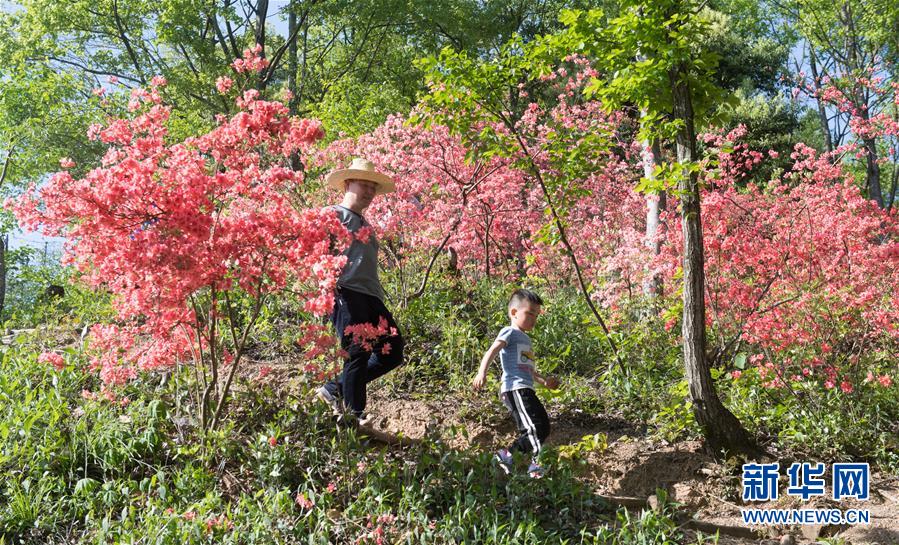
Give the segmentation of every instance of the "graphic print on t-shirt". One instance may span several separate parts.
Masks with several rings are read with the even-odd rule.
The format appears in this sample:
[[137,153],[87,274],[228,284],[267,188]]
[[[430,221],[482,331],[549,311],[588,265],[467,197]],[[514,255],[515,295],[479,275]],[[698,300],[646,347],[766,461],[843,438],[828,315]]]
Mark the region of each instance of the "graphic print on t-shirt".
[[518,366],[521,370],[532,375],[534,371],[535,365],[534,361],[535,357],[532,351],[528,350],[522,350],[520,353],[519,365]]

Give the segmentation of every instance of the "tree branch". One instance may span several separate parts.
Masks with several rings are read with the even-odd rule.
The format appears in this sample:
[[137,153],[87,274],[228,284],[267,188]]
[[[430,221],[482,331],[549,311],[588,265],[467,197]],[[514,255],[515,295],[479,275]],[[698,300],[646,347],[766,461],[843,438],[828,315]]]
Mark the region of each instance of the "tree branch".
[[141,67],[136,54],[127,35],[123,24],[120,18],[118,10],[118,0],[113,0],[113,14],[117,30],[118,30],[119,36],[126,48],[128,54],[139,76],[139,80],[142,84],[146,84],[146,78]]
[[16,140],[13,140],[10,144],[7,150],[7,154],[3,165],[2,172],[0,172],[0,188],[2,188],[6,178],[8,172],[8,168],[15,150]]
[[[285,52],[289,49],[290,45],[296,41],[299,31],[304,25],[310,11],[308,8],[303,11],[302,15],[293,32],[271,58],[268,66],[262,78],[261,78],[263,86],[267,85],[272,77]],[[310,8],[316,4],[317,0],[312,0],[308,5]]]

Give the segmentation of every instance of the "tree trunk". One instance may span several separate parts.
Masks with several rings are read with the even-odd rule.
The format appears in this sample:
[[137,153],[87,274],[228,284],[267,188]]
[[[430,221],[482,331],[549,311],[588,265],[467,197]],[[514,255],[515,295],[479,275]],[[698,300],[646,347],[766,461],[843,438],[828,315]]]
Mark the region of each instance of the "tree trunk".
[[[863,142],[866,154],[866,174],[868,197],[876,202],[881,209],[885,208],[885,203],[882,194],[880,176],[881,172],[878,162],[878,158],[876,142],[876,138],[864,138]],[[868,115],[867,110],[863,110],[863,117],[867,122]]]
[[[833,141],[828,121],[826,110],[823,102],[820,98],[816,98],[819,122],[820,122],[822,131],[825,137],[825,143],[827,152],[832,152],[834,148]],[[821,86],[814,47],[810,45],[810,67],[814,86],[816,91],[820,91]]]
[[256,10],[255,43],[263,47],[263,51],[262,55],[264,56],[265,38],[265,28],[268,12],[268,0],[258,0]]
[[[8,234],[4,234],[0,239],[0,316],[1,318],[5,305],[6,283],[7,276],[6,261],[6,256],[9,240]],[[8,168],[11,162],[15,149],[15,141],[13,141],[7,151],[7,153],[0,176],[0,189],[4,185],[7,174],[9,172]]]
[[682,330],[684,362],[694,414],[702,430],[708,446],[713,453],[729,452],[758,453],[758,449],[739,421],[720,401],[714,387],[706,354],[706,343],[704,289],[704,257],[698,173],[689,167],[697,160],[695,132],[691,93],[686,77],[686,69],[681,65],[669,72],[674,106],[674,117],[682,123],[676,137],[678,162],[684,167],[679,183],[684,244],[683,271],[683,313]]
[[[256,19],[254,31],[255,43],[262,47],[261,57],[265,58],[266,54],[265,50],[266,42],[265,24],[267,19],[269,0],[258,0],[255,10]],[[256,78],[256,89],[260,91],[265,91],[268,82],[268,78],[260,76]],[[270,70],[275,67],[269,67]]]
[[5,307],[6,281],[7,276],[6,263],[6,253],[8,246],[8,235],[3,235],[0,239],[0,318],[2,318],[3,311]]
[[[650,192],[645,196],[647,209],[646,222],[646,235],[645,244],[651,251],[653,256],[658,256],[662,247],[658,238],[660,224],[660,216],[666,205],[666,191]],[[644,168],[644,176],[649,179],[654,179],[654,168],[661,163],[661,151],[658,141],[654,139],[651,143],[647,141],[643,142],[644,150],[643,164]],[[662,283],[659,275],[654,274],[643,281],[643,294],[651,298],[662,296]]]
[[[289,114],[294,117],[297,113],[297,72],[298,68],[297,47],[297,41],[295,38],[289,43],[288,56],[288,89],[291,94],[289,102]],[[288,10],[288,36],[294,36],[296,32],[297,20],[295,9],[295,0],[291,0]]]
[[453,275],[458,275],[459,271],[458,262],[458,255],[456,251],[453,247],[448,247],[446,251],[448,255],[447,272]]
[[[289,42],[288,57],[288,89],[291,95],[288,103],[290,116],[296,116],[298,112],[298,94],[297,75],[298,67],[296,31],[297,21],[295,0],[291,0],[289,7],[288,22],[289,23],[288,36],[294,38]],[[304,170],[304,166],[301,161],[299,152],[296,151],[291,154],[290,158],[291,170],[298,171]]]
[[[859,35],[856,29],[852,7],[849,2],[844,2],[842,9],[843,24],[845,29],[848,51],[848,64],[853,75],[857,77],[862,76],[865,68],[864,56],[859,41]],[[875,201],[881,209],[885,208],[881,189],[880,172],[876,142],[876,138],[862,138],[866,155],[866,184],[869,198]],[[855,107],[866,124],[870,120],[868,90],[859,83],[853,83],[852,98]]]
[[894,163],[891,179],[890,189],[888,195],[888,201],[884,204],[886,204],[886,210],[890,210],[895,202],[897,197],[897,182],[899,182],[899,165]]

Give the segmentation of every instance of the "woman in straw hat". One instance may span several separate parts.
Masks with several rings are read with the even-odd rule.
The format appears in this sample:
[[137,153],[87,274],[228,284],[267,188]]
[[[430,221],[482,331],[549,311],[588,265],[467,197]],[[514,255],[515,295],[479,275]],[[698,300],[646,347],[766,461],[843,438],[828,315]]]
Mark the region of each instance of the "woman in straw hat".
[[[332,406],[337,413],[343,414],[345,410],[363,424],[368,421],[365,412],[367,383],[402,365],[404,342],[396,322],[384,303],[384,292],[378,277],[378,243],[373,233],[366,242],[355,239],[344,253],[348,260],[338,280],[334,308],[331,319],[342,348],[348,352],[341,375],[317,390],[318,397]],[[394,181],[388,176],[375,170],[375,166],[368,160],[356,158],[348,168],[333,171],[326,178],[327,185],[344,192],[341,204],[331,207],[338,215],[344,226],[352,233],[370,225],[362,215],[376,195],[395,191]],[[350,334],[344,334],[347,326],[365,324],[382,325],[386,320],[387,334],[366,343],[359,342]]]

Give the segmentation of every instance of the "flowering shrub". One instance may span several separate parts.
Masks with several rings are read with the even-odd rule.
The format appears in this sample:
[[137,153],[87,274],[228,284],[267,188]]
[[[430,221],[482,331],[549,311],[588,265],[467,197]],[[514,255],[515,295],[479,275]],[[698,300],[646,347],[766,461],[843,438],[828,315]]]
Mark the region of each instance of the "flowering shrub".
[[[545,198],[525,163],[523,151],[482,155],[441,124],[431,122],[424,125],[410,121],[429,118],[423,110],[415,110],[409,120],[394,115],[370,134],[334,142],[314,158],[313,167],[344,166],[352,156],[365,156],[398,180],[397,192],[375,199],[368,214],[379,230],[378,236],[400,246],[391,256],[400,266],[419,257],[445,248],[451,249],[463,271],[498,275],[514,281],[530,273],[557,279],[570,277],[571,267],[557,249],[556,238],[546,226]],[[517,129],[525,136],[527,149],[545,179],[552,179],[553,198],[563,203],[578,255],[610,255],[625,236],[640,239],[642,197],[631,188],[639,177],[638,169],[628,163],[636,148],[617,134],[630,129],[622,112],[605,113],[598,101],[583,101],[581,90],[596,72],[584,58],[570,57],[571,73],[564,67],[543,77],[554,98],[548,106],[532,100],[523,83],[517,92],[524,105]],[[515,139],[502,124],[484,122],[473,128],[486,139]],[[596,261],[585,264],[590,273],[620,276],[625,262]],[[626,157],[620,157],[604,143],[609,137],[626,147]]]
[[[701,135],[708,152],[702,164],[707,323],[720,343],[714,356],[718,365],[744,347],[754,355],[748,363],[759,366],[766,387],[784,387],[787,382],[810,381],[826,389],[837,388],[849,393],[860,384],[891,385],[899,335],[899,300],[894,291],[899,282],[899,217],[863,197],[851,173],[840,160],[853,144],[823,155],[803,143],[794,147],[791,170],[763,187],[743,184],[752,170],[777,153],[752,150],[740,141],[747,129],[739,127],[726,134],[719,131]],[[678,294],[682,259],[682,233],[675,200],[664,218],[662,254],[656,258],[646,249],[641,213],[642,200],[627,183],[637,166],[634,151],[623,160],[611,161],[581,183],[590,188],[570,208],[570,232],[597,282],[596,297],[613,310],[638,293],[648,276],[658,274],[664,279],[666,293]]]
[[[367,155],[400,181],[397,193],[375,201],[372,217],[380,219],[381,235],[408,243],[405,259],[413,259],[411,248],[439,248],[446,243],[472,271],[503,270],[510,279],[525,271],[555,282],[571,282],[570,262],[561,255],[552,229],[545,228],[544,199],[535,186],[533,168],[539,169],[564,217],[572,248],[593,284],[593,296],[614,312],[622,302],[638,294],[647,277],[662,277],[668,294],[678,294],[681,258],[680,219],[669,210],[657,235],[663,241],[663,253],[656,257],[646,248],[644,197],[634,189],[641,175],[642,147],[634,139],[634,127],[622,112],[605,112],[598,101],[584,101],[580,90],[595,72],[584,59],[574,56],[540,79],[555,100],[532,100],[525,84],[519,86],[519,99],[525,101],[515,128],[521,136],[519,153],[479,156],[439,124],[431,124],[429,132],[394,117],[368,136],[335,142],[317,158],[318,164],[340,163],[355,154]],[[866,202],[840,158],[857,148],[848,146],[822,156],[804,144],[795,146],[791,170],[764,187],[745,184],[751,172],[779,154],[750,149],[741,141],[747,130],[741,126],[727,133],[712,132],[701,137],[708,154],[701,164],[706,257],[708,324],[721,342],[713,356],[720,364],[748,343],[757,354],[752,361],[769,370],[767,386],[782,386],[786,380],[814,380],[825,388],[840,386],[846,392],[872,372],[877,385],[888,382],[888,369],[880,365],[895,351],[899,308],[893,287],[897,282],[897,217]],[[484,138],[511,138],[504,126],[477,126]],[[853,365],[863,353],[873,356],[873,369]],[[487,239],[502,251],[490,254]],[[519,156],[526,152],[532,163]]]
[[[763,155],[733,143],[742,136],[742,128],[727,135],[708,135],[705,140],[718,158],[718,168],[705,170],[707,190],[702,194],[706,259],[708,322],[721,339],[718,356],[728,355],[740,343],[748,343],[755,354],[749,361],[759,367],[764,387],[784,387],[788,382],[811,381],[827,388],[839,387],[848,394],[871,373],[887,377],[879,384],[889,384],[890,361],[894,361],[899,335],[899,298],[894,291],[899,279],[899,219],[862,196],[852,176],[838,160],[843,149],[822,156],[809,147],[799,143],[792,154],[793,170],[764,187],[749,186],[745,191],[738,190],[736,182],[763,159]],[[674,288],[680,257],[680,229],[672,228],[664,257],[669,285]],[[873,369],[858,365],[861,361]]]
[[[194,394],[203,428],[216,426],[231,382],[265,298],[290,287],[305,302],[305,310],[320,315],[330,312],[337,277],[346,259],[332,251],[349,243],[349,235],[334,215],[318,209],[295,209],[287,192],[303,182],[303,175],[288,168],[290,155],[304,152],[324,134],[318,122],[289,117],[285,104],[262,100],[253,88],[236,95],[237,112],[230,119],[220,115],[213,131],[178,142],[167,142],[166,123],[171,112],[163,99],[165,79],[154,78],[150,88],[133,90],[129,106],[133,117],[108,120],[105,125],[92,126],[88,134],[109,147],[100,165],[78,180],[64,169],[40,187],[32,186],[18,203],[10,203],[23,227],[66,238],[67,260],[75,265],[89,284],[115,293],[118,323],[94,327],[91,338],[96,355],[92,362],[107,388],[123,384],[143,370],[166,369],[183,362],[192,362],[203,377]],[[234,64],[238,71],[265,68],[252,49]],[[227,368],[227,378],[218,376]],[[231,85],[220,81],[220,89]]]
[[[714,357],[719,365],[748,343],[770,387],[798,380],[814,381],[821,386],[849,391],[864,381],[875,384],[892,384],[887,363],[895,354],[899,325],[899,302],[896,298],[899,230],[896,214],[882,211],[863,197],[840,158],[857,148],[849,145],[824,156],[799,143],[791,156],[792,169],[763,187],[745,184],[752,170],[777,157],[777,152],[752,150],[741,142],[747,130],[741,126],[727,133],[714,132],[701,136],[708,153],[701,165],[706,258],[708,323],[720,342]],[[594,296],[612,310],[636,294],[648,277],[660,275],[669,294],[680,292],[681,236],[678,214],[668,211],[658,235],[663,241],[663,255],[653,256],[645,245],[644,198],[634,188],[641,175],[641,149],[624,114],[604,112],[597,101],[583,101],[580,89],[592,69],[583,59],[571,56],[572,72],[561,67],[541,78],[557,96],[553,103],[527,102],[518,124],[525,149],[544,178],[567,182],[551,187],[553,200],[561,205],[572,245],[594,287]],[[370,135],[332,145],[330,153],[347,155],[363,149],[416,191],[381,200],[380,214],[391,219],[390,227],[412,240],[418,233],[437,233],[426,244],[433,249],[443,233],[466,260],[502,270],[502,262],[492,263],[477,241],[484,225],[452,221],[452,217],[438,212],[448,205],[457,210],[472,203],[470,196],[446,190],[453,171],[467,176],[476,164],[446,161],[472,155],[459,141],[446,142],[440,124],[429,135],[394,118]],[[485,179],[474,203],[496,196],[494,225],[504,225],[509,240],[520,239],[503,258],[507,263],[526,258],[528,273],[567,283],[573,274],[550,231],[542,227],[544,201],[534,190],[532,167],[513,154],[502,159],[505,194]],[[441,174],[427,165],[455,166]],[[518,98],[529,100],[529,92],[521,85]],[[490,127],[493,135],[503,133],[503,127]],[[425,154],[451,150],[446,156]],[[867,364],[855,365],[865,355]]]
[[63,370],[66,366],[64,359],[60,354],[53,352],[45,352],[40,354],[38,358],[38,362],[50,365],[55,369],[59,371]]
[[894,112],[899,103],[899,83],[888,78],[893,68],[877,55],[868,65],[852,71],[846,70],[821,77],[816,81],[810,80],[803,71],[797,74],[793,97],[803,93],[816,98],[822,108],[832,108],[850,130],[855,139],[853,147],[845,149],[857,160],[865,160],[866,183],[869,196],[883,208],[892,208],[895,185],[883,187],[882,165],[891,163],[892,168],[896,169],[899,152],[899,125]]
[[446,249],[455,252],[460,268],[490,274],[494,271],[508,276],[519,271],[504,267],[523,255],[531,230],[540,220],[539,207],[523,173],[511,167],[509,160],[496,157],[466,162],[469,150],[443,126],[410,125],[401,116],[392,116],[373,132],[358,138],[335,141],[315,157],[314,165],[318,167],[343,166],[356,156],[366,157],[398,180],[397,191],[376,199],[367,212],[378,231],[377,236],[389,243],[388,250],[396,263],[405,267],[410,260]]

